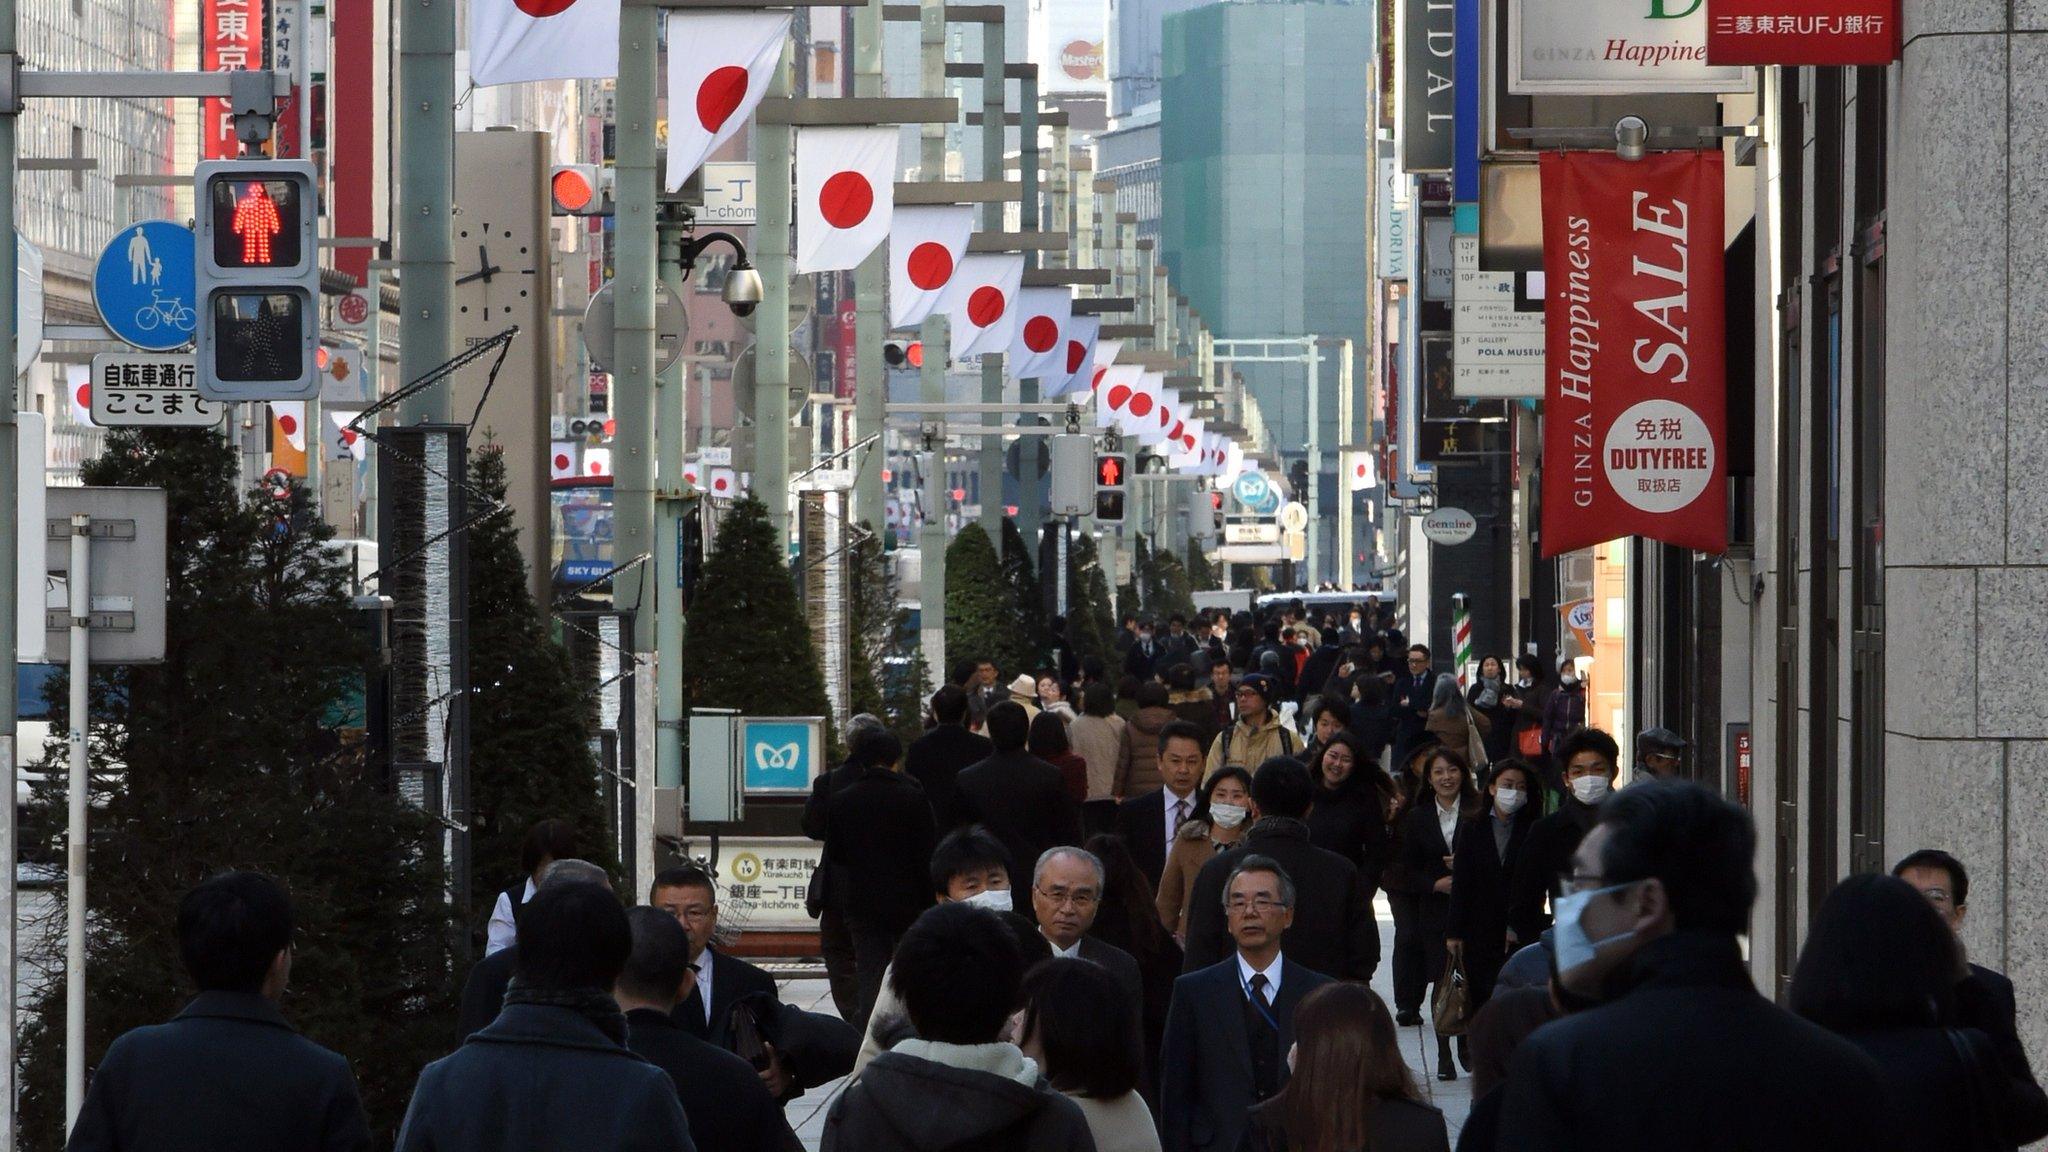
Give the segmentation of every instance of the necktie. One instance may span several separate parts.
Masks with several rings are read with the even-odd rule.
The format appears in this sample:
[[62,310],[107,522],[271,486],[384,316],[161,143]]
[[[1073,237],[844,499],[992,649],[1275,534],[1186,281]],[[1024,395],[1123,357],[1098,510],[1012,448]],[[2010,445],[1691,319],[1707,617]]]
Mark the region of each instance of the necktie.
[[1179,799],[1174,806],[1172,825],[1169,836],[1176,837],[1188,813],[1188,801]]
[[1264,973],[1256,973],[1249,982],[1249,990],[1261,1009],[1270,1009],[1271,1003],[1266,994],[1268,981]]

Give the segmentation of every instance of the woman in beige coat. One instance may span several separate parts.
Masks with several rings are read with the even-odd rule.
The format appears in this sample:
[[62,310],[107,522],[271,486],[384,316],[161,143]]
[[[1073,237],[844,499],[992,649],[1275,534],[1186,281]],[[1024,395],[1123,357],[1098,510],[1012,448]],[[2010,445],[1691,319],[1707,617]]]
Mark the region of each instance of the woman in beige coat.
[[1249,827],[1252,819],[1251,774],[1242,768],[1228,766],[1205,780],[1194,813],[1183,823],[1165,863],[1155,902],[1163,925],[1183,944],[1186,914],[1195,879],[1204,864],[1219,851],[1237,842]]
[[1472,730],[1475,726],[1482,738],[1490,727],[1487,717],[1469,706],[1455,679],[1447,675],[1438,678],[1425,726],[1425,731],[1436,737],[1442,747],[1456,752],[1469,763],[1475,750],[1470,747]]

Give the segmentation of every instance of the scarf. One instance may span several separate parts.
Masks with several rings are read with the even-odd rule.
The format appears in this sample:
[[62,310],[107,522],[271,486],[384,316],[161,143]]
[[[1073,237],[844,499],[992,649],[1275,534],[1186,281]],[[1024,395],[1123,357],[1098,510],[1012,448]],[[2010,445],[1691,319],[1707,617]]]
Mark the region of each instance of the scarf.
[[503,1003],[536,1005],[571,1009],[583,1016],[608,1037],[623,1047],[627,1039],[627,1024],[626,1017],[610,994],[598,988],[588,987],[560,989],[536,987],[515,976],[507,987]]
[[961,1045],[914,1038],[900,1041],[890,1051],[954,1068],[988,1073],[1035,1089],[1038,1083],[1039,1071],[1036,1061],[1024,1056],[1016,1045],[1004,1042],[970,1045]]

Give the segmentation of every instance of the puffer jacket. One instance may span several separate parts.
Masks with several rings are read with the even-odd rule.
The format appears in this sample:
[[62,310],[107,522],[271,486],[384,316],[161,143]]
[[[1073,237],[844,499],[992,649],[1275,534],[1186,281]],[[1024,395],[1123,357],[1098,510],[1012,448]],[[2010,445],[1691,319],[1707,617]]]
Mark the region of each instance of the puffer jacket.
[[1157,790],[1163,785],[1158,768],[1159,736],[1165,726],[1179,717],[1172,707],[1152,706],[1139,709],[1130,720],[1125,730],[1114,794],[1126,799]]

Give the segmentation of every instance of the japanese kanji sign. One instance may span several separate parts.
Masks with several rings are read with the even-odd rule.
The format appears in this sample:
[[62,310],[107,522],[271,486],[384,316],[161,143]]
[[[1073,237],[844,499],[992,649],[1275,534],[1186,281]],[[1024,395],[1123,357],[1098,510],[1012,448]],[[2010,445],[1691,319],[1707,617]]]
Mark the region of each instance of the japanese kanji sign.
[[195,357],[191,354],[143,353],[104,353],[95,355],[91,365],[90,412],[93,423],[105,427],[138,426],[175,426],[204,427],[219,424],[225,406],[200,397],[195,383]]
[[1707,55],[1710,65],[1850,66],[1887,64],[1899,59],[1901,48],[1901,21],[1898,0],[1708,0]]
[[1718,150],[1655,153],[1633,163],[1610,153],[1545,153],[1541,158],[1546,310],[1542,548],[1546,558],[1624,536],[1639,536],[1713,554],[1725,551],[1727,531],[1723,156]]
[[[263,0],[202,0],[200,21],[201,69],[207,71],[230,71],[262,68]],[[228,100],[211,97],[204,101],[205,116],[201,128],[202,159],[232,158],[241,155]]]

